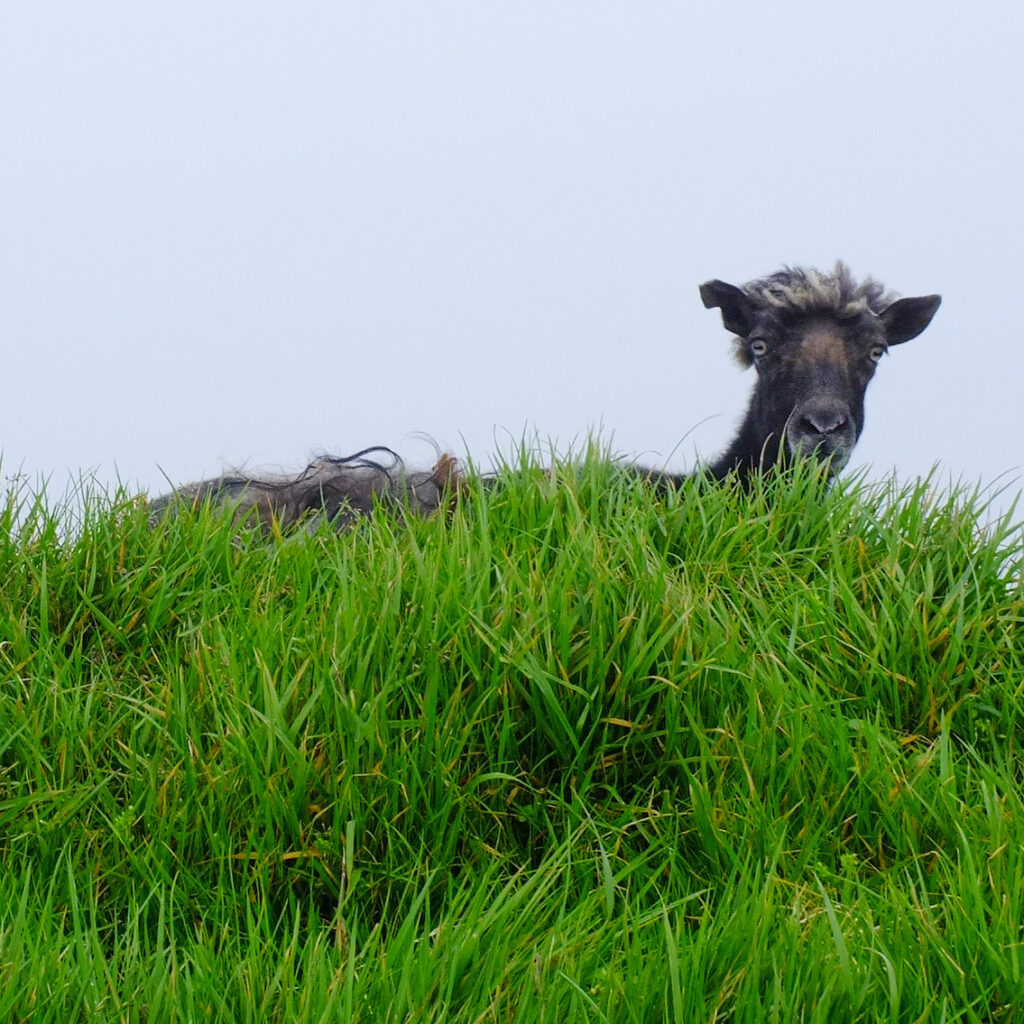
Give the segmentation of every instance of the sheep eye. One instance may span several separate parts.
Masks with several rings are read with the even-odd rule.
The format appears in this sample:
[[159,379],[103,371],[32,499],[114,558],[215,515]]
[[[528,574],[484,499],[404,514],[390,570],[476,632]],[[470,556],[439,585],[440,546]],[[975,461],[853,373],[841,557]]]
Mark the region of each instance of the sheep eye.
[[870,348],[869,355],[870,359],[874,362],[878,362],[886,351],[884,346],[877,345]]
[[767,351],[768,346],[765,340],[760,338],[750,340],[750,350],[755,357],[763,356]]

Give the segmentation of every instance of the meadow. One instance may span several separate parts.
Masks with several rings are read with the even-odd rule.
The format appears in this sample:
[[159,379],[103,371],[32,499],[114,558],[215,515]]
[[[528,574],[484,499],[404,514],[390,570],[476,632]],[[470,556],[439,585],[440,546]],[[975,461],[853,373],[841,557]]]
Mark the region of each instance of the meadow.
[[0,518],[0,1021],[451,1022],[984,1022],[1024,1019],[1024,550],[1011,518],[991,520],[976,491],[847,479],[829,489],[800,467],[741,489],[695,481],[664,497],[596,455],[543,470],[526,458],[504,469],[499,487],[471,483],[447,515],[413,522],[382,509],[349,531],[258,535],[208,506],[150,524],[144,502],[125,495],[89,498],[80,518],[16,488]]

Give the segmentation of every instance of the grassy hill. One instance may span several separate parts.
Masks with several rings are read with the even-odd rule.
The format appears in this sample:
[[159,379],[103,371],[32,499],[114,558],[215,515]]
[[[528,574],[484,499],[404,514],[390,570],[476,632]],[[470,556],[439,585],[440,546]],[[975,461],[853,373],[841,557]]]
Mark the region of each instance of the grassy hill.
[[546,473],[527,464],[506,471],[502,487],[468,493],[448,517],[403,524],[381,511],[349,533],[260,537],[233,529],[224,515],[202,510],[150,526],[138,501],[92,501],[79,525],[13,497],[0,527],[0,1020],[48,1021],[524,1021],[1014,1021],[1024,1003],[1024,554],[1006,522],[982,529],[983,509],[972,495],[843,483],[828,492],[803,474],[774,478],[749,494],[697,482],[664,499],[595,458]]

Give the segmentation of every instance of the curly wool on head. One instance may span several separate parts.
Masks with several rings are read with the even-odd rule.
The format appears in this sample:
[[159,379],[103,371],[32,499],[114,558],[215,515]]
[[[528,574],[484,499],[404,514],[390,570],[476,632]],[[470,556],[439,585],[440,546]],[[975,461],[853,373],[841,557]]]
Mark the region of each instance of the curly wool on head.
[[844,318],[868,312],[877,316],[897,299],[896,293],[888,291],[882,284],[869,277],[858,282],[843,261],[837,261],[831,273],[826,273],[813,268],[787,267],[773,274],[745,284],[742,289],[754,302],[780,311],[789,310],[802,314],[816,313]]

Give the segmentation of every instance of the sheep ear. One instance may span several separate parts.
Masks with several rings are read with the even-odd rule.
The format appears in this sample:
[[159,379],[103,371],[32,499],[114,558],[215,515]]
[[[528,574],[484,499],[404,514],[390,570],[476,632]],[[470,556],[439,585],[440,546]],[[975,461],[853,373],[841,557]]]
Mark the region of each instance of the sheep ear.
[[896,345],[912,339],[924,331],[931,321],[941,302],[941,295],[931,295],[922,297],[900,299],[894,302],[879,315],[886,332],[888,345]]
[[724,326],[729,331],[742,337],[747,336],[753,324],[753,307],[749,298],[740,288],[719,280],[712,280],[701,285],[699,290],[702,301],[706,308],[720,308]]

